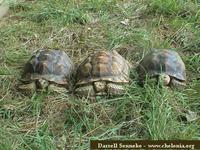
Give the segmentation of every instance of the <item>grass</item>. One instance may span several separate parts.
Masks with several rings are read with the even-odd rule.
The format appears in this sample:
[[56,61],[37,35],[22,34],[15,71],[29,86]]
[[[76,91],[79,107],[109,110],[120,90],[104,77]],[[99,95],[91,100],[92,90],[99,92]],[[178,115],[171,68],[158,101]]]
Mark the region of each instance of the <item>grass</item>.
[[[8,150],[13,149],[23,150],[28,149],[89,149],[89,139],[196,139],[200,140],[200,120],[198,119],[190,123],[179,119],[182,114],[183,110],[190,110],[200,114],[199,95],[200,79],[199,81],[200,67],[199,68],[200,60],[200,4],[198,0],[133,0],[135,1],[127,0],[122,1],[112,0],[80,0],[68,1],[60,0],[28,1],[8,1],[10,4],[10,9],[7,15],[1,19],[0,26],[0,122],[0,149]],[[81,62],[89,53],[103,49],[112,50],[116,50],[135,66],[151,48],[171,48],[179,52],[186,65],[188,82],[187,87],[183,90],[174,90],[173,92],[148,84],[143,88],[137,84],[135,68],[131,72],[132,81],[127,87],[127,91],[124,96],[120,97],[108,98],[99,97],[95,100],[91,101],[85,98],[78,98],[66,92],[58,95],[51,93],[36,93],[31,96],[25,96],[16,89],[23,65],[34,51],[45,47],[62,49],[70,56],[75,63]],[[119,23],[126,19],[130,20],[127,26]]]

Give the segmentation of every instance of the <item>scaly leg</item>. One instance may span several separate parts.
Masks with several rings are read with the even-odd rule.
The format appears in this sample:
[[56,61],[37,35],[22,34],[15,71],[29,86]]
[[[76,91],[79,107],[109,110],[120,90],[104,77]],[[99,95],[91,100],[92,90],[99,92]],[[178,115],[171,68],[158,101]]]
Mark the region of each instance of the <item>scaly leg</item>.
[[172,78],[171,82],[172,86],[178,88],[176,87],[180,88],[186,86],[186,83],[184,82],[182,82],[173,78]]
[[92,85],[86,85],[88,86],[79,87],[75,89],[75,93],[81,96],[81,95],[84,96],[88,97],[89,96],[95,96],[95,92]]
[[64,87],[61,87],[55,84],[51,83],[52,84],[49,84],[48,88],[48,92],[52,92],[61,93],[66,93],[67,91],[68,90]]
[[24,93],[30,95],[28,94],[33,94],[36,90],[36,86],[35,82],[33,82],[26,84],[22,84],[18,86],[18,89]]
[[124,85],[121,85],[113,83],[108,83],[107,86],[107,91],[108,95],[123,95],[125,91],[124,87],[122,86]]

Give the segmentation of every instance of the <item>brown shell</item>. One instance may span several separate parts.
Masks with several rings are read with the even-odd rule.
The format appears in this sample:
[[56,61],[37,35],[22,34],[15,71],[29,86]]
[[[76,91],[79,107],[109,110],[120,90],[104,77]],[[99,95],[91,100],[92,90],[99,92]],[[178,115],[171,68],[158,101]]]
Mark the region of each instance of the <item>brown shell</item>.
[[164,49],[162,50],[154,50],[147,54],[139,64],[138,68],[137,66],[137,71],[139,75],[140,80],[144,80],[146,75],[147,74],[151,76],[158,75],[162,73],[165,73],[169,75],[170,76],[182,81],[185,81],[186,79],[185,65],[181,58],[177,52],[170,50]]
[[115,51],[100,51],[91,55],[84,60],[79,66],[77,70],[77,75],[76,77],[77,81],[77,85],[89,83],[96,81],[101,81],[99,80],[114,82],[121,83],[125,83],[129,82],[129,72],[130,64],[119,54]]
[[68,84],[68,81],[72,73],[73,69],[73,63],[65,52],[58,50],[39,50],[34,54],[26,64],[24,68],[24,71],[21,78],[21,81],[26,82],[30,82],[37,79],[41,78],[60,84]]

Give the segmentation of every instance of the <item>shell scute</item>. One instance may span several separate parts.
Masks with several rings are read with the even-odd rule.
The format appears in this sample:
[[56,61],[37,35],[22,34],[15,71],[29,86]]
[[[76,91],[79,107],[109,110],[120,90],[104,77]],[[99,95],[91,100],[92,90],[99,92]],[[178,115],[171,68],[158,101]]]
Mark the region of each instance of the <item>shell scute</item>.
[[137,71],[139,75],[140,80],[144,80],[147,74],[151,76],[158,75],[162,73],[165,73],[174,78],[183,81],[187,80],[186,79],[185,65],[183,61],[177,52],[170,50],[153,50],[145,56],[141,62],[139,64],[137,68]]
[[79,66],[77,70],[77,85],[85,84],[96,81],[107,81],[119,83],[125,83],[129,82],[129,70],[130,66],[128,62],[120,55],[115,51],[110,52],[108,51],[100,51],[87,57]]
[[60,84],[67,84],[70,77],[72,73],[73,69],[73,63],[65,52],[58,50],[40,50],[36,52],[25,65],[23,75],[22,73],[21,81],[28,82],[41,78]]

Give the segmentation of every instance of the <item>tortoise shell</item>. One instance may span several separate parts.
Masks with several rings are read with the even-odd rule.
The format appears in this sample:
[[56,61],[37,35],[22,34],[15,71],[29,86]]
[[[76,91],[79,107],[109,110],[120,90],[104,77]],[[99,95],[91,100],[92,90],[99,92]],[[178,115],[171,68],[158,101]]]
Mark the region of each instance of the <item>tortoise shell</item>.
[[144,80],[147,74],[150,76],[154,76],[158,75],[162,73],[165,73],[171,77],[172,77],[181,81],[185,81],[186,79],[185,65],[178,53],[174,51],[165,49],[163,50],[154,50],[145,56],[139,64],[137,68],[137,70],[139,77],[140,80]]
[[85,84],[97,81],[108,81],[118,83],[128,83],[129,81],[129,70],[130,64],[119,54],[115,51],[99,51],[89,56],[78,66],[77,71],[77,77],[76,75],[77,82],[76,86],[77,85]]
[[68,81],[72,73],[73,69],[73,63],[65,52],[58,50],[40,50],[36,52],[25,65],[23,73],[21,79],[22,82],[31,82],[40,78],[59,84],[68,84]]

